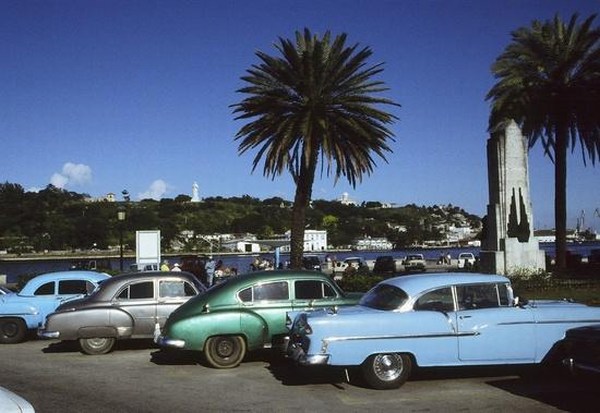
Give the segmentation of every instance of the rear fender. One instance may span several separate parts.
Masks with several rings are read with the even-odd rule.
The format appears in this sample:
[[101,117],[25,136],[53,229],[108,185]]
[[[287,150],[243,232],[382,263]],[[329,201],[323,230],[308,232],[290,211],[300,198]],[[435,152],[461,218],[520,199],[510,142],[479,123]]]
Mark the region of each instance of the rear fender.
[[270,332],[266,320],[255,313],[251,312],[245,312],[241,314],[241,328],[242,332],[246,338],[248,349],[251,350],[262,348],[267,344],[271,344]]

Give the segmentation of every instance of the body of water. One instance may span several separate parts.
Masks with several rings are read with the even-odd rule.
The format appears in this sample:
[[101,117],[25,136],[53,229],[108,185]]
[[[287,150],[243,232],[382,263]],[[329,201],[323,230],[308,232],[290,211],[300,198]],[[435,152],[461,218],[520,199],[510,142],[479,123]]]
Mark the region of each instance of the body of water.
[[[408,253],[421,253],[429,261],[437,260],[440,256],[449,254],[455,260],[460,252],[470,252],[478,256],[481,248],[470,247],[458,248],[449,248],[440,248],[408,249],[389,251],[353,251],[313,253],[308,254],[320,256],[322,261],[328,255],[338,260],[342,260],[349,257],[356,256],[360,257],[364,260],[375,260],[378,256],[389,255],[397,259],[403,259]],[[45,259],[9,261],[0,260],[0,275],[6,275],[8,284],[16,282],[20,276],[30,276],[55,271],[70,270],[76,262],[83,260],[75,260],[71,258],[43,260]],[[228,255],[221,255],[213,253],[215,260],[222,260],[225,267],[236,267],[239,273],[247,272],[256,256],[274,261],[274,253]],[[570,253],[588,257],[592,250],[600,250],[600,242],[573,243],[567,245]],[[554,257],[555,253],[555,247],[553,243],[541,243],[540,248],[545,251],[547,255]],[[120,258],[109,258],[110,267],[114,270],[118,270],[120,266]],[[127,269],[135,263],[135,258],[125,257],[123,263],[123,268]],[[170,265],[178,263],[180,258],[176,256],[167,256]],[[285,262],[289,260],[289,254],[280,254],[280,261]]]

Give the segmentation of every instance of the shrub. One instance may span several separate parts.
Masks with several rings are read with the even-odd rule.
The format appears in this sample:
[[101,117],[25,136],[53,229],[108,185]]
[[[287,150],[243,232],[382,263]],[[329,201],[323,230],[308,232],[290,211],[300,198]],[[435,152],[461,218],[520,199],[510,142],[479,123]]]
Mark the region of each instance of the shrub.
[[344,276],[342,280],[337,282],[340,287],[345,291],[350,292],[365,292],[372,288],[376,284],[384,279],[385,277],[374,275],[366,275],[361,273],[345,276]]

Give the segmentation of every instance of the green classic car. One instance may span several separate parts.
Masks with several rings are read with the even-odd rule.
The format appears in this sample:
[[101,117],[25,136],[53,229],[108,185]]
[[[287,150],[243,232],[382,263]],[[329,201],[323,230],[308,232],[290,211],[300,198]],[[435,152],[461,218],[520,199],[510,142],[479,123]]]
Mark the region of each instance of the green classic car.
[[272,346],[282,340],[287,333],[286,322],[286,312],[291,311],[300,311],[328,307],[353,305],[357,303],[362,293],[344,293],[331,278],[322,273],[310,271],[282,270],[254,272],[233,277],[211,288],[204,294],[194,297],[173,312],[169,317],[155,342],[161,346],[189,350],[202,351],[208,364],[215,368],[231,368],[239,365],[248,351]]

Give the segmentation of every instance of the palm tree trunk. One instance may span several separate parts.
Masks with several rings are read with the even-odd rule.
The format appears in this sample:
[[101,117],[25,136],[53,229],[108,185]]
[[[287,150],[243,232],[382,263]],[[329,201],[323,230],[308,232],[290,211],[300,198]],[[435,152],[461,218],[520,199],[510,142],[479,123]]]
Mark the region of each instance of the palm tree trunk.
[[299,181],[296,187],[294,202],[292,213],[291,235],[290,246],[290,267],[294,269],[301,269],[304,243],[304,238],[306,215],[306,211],[311,197],[306,192],[305,185],[301,185]]
[[301,269],[304,246],[304,238],[306,219],[306,211],[309,206],[311,198],[317,159],[316,152],[311,158],[307,165],[303,158],[299,176],[295,179],[296,183],[296,189],[292,214],[290,249],[290,267],[294,269]]
[[566,256],[567,246],[566,242],[567,204],[567,191],[566,187],[567,179],[567,140],[568,132],[567,128],[561,126],[558,130],[556,135],[555,156],[555,234],[556,238],[555,243],[556,265],[559,273],[566,269]]

